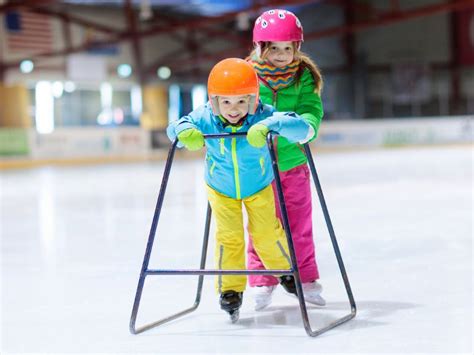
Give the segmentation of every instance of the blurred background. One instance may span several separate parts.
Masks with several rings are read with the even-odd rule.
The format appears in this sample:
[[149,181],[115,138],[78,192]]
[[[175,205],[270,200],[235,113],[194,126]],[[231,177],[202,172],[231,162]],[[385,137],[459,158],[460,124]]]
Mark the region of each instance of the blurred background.
[[[0,0],[0,353],[180,353],[229,354],[229,345],[235,353],[334,353],[472,353],[473,149],[474,86],[474,0],[187,0]],[[269,312],[254,312],[251,292],[246,297],[239,324],[232,325],[219,308],[210,277],[206,280],[201,308],[193,315],[140,336],[129,335],[128,326],[140,268],[170,142],[164,132],[168,123],[207,101],[206,84],[210,67],[225,57],[246,57],[252,49],[252,24],[259,14],[271,8],[291,9],[303,23],[305,40],[302,47],[321,68],[325,82],[322,96],[325,112],[318,139],[311,145],[358,308],[357,318],[315,339],[305,336],[297,302],[278,290]],[[151,262],[152,268],[195,268],[199,262],[207,202],[201,154],[179,150],[171,174]],[[317,195],[313,187],[313,215],[317,256],[328,304],[324,309],[310,307],[312,325],[320,327],[348,313],[348,304]],[[138,324],[154,321],[194,301],[195,279],[162,277],[147,281]],[[214,268],[209,251],[207,267]]]
[[317,143],[322,147],[391,146],[395,145],[464,142],[472,140],[470,118],[474,112],[474,0],[319,0],[315,1],[225,0],[65,0],[0,0],[0,167],[14,167],[58,162],[136,159],[154,158],[169,145],[163,131],[169,122],[207,101],[206,82],[209,70],[218,61],[227,57],[245,57],[252,50],[252,24],[260,13],[270,8],[283,8],[293,11],[304,24],[305,38],[302,49],[312,57],[322,70],[326,85],[322,95],[325,111],[324,123]]

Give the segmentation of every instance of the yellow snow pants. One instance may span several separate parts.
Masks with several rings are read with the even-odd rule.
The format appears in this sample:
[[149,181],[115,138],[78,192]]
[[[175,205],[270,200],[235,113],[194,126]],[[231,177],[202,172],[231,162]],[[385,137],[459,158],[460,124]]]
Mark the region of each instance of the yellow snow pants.
[[[253,244],[266,269],[281,269],[288,270],[290,266],[290,261],[287,242],[284,230],[276,216],[274,197],[271,184],[254,195],[241,199],[235,199],[224,195],[207,186],[209,200],[215,220],[216,230],[215,264],[217,269],[246,269],[245,254],[245,245],[242,202],[246,209],[248,217],[248,231],[252,235]],[[241,292],[245,290],[247,281],[247,275],[219,275],[216,279],[216,291],[220,293],[231,290]]]

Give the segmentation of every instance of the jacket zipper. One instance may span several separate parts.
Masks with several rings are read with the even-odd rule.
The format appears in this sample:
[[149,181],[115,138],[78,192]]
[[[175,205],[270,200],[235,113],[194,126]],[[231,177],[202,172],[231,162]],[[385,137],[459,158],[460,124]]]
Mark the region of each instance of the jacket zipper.
[[[240,185],[239,176],[239,169],[237,160],[236,143],[236,138],[232,138],[231,143],[231,150],[232,158],[234,169],[234,174],[236,193],[236,197],[237,199],[241,199]],[[232,133],[236,133],[238,129],[236,127],[232,127]]]

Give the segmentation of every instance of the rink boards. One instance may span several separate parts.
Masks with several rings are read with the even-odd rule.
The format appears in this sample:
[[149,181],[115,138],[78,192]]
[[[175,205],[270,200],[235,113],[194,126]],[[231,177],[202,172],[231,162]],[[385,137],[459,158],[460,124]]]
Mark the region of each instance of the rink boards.
[[[37,165],[45,162],[53,162],[115,161],[135,159],[147,159],[155,157],[167,149],[167,139],[164,132],[150,131],[137,127],[98,128],[94,127],[73,127],[69,128],[59,128],[49,134],[38,134],[34,129],[0,128],[0,169],[20,163]],[[371,148],[410,145],[419,145],[469,143],[473,141],[473,115],[432,118],[344,120],[323,121],[315,146],[323,148],[345,149],[354,147]]]

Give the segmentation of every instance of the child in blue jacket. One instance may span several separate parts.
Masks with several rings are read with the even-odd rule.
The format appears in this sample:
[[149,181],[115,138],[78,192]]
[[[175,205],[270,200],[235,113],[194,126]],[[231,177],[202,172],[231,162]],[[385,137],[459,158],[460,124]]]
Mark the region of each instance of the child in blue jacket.
[[[216,64],[209,75],[208,84],[209,102],[169,125],[167,132],[170,139],[178,138],[180,144],[191,150],[199,150],[205,145],[207,149],[205,179],[207,186],[208,197],[216,222],[216,237],[215,260],[218,269],[245,269],[245,247],[242,204],[246,207],[248,218],[248,231],[252,234],[254,246],[267,269],[290,269],[290,262],[286,237],[279,221],[276,217],[274,199],[271,184],[274,178],[271,163],[270,155],[266,146],[266,135],[271,130],[285,137],[290,141],[303,142],[311,137],[312,133],[307,122],[297,114],[276,112],[272,106],[263,104],[258,100],[259,84],[257,76],[251,65],[242,59],[228,58]],[[221,308],[229,313],[234,321],[237,318],[247,280],[246,275],[219,275],[216,279],[216,287],[220,297]],[[204,139],[203,134],[215,134],[247,131],[247,136],[238,136],[227,139]],[[296,293],[293,276],[282,276],[279,281],[288,292]]]

